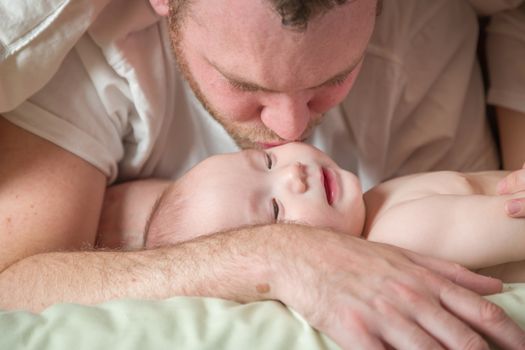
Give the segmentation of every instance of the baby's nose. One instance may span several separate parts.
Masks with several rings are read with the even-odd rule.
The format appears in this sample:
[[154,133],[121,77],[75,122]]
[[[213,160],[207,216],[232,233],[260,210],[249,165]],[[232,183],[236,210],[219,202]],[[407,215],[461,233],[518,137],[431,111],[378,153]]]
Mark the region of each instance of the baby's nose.
[[307,179],[306,166],[299,162],[297,162],[290,166],[290,188],[293,192],[298,193],[302,193],[306,192],[307,188]]

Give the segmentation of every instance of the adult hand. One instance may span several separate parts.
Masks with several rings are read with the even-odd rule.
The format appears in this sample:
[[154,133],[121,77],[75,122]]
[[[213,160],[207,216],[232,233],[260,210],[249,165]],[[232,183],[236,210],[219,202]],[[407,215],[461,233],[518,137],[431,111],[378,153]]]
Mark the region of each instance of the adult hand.
[[497,190],[499,194],[513,194],[519,192],[524,191],[522,198],[514,198],[506,202],[505,206],[505,210],[507,214],[511,217],[521,218],[525,218],[525,163],[522,168],[522,169],[514,171],[501,180],[498,184]]
[[296,310],[306,318],[311,325],[324,332],[345,349],[382,349],[390,347],[398,349],[488,349],[487,343],[477,332],[482,333],[505,349],[525,349],[525,333],[498,307],[475,293],[488,294],[501,291],[501,281],[475,274],[458,265],[419,255],[396,247],[372,242],[331,232],[305,228],[308,234],[286,236],[293,240],[287,247],[294,247],[293,256],[288,252],[272,255],[271,261],[272,269],[280,278],[276,284],[275,297]]

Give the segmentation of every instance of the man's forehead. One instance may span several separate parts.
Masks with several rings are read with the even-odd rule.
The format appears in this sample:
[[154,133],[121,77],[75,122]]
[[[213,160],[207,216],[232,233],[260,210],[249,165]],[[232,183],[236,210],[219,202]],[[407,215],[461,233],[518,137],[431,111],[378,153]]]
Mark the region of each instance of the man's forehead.
[[[194,40],[194,45],[203,58],[228,72],[237,72],[242,78],[249,77],[258,84],[277,90],[287,90],[292,84],[294,88],[298,85],[304,88],[314,86],[343,71],[361,58],[366,47],[374,20],[374,0],[361,0],[338,6],[310,22],[305,32],[298,32],[282,26],[280,17],[269,5],[267,1],[231,1],[223,0],[212,6],[202,7],[202,1],[197,2],[192,15],[194,27],[187,40]],[[225,13],[222,8],[226,3],[232,6]]]

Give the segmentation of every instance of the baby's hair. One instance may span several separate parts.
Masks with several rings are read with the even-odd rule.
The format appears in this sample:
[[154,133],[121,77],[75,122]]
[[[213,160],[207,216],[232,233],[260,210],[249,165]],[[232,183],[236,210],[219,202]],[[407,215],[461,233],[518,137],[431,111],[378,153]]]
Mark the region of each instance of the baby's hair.
[[177,182],[168,186],[159,197],[153,206],[152,211],[146,225],[145,232],[144,247],[148,249],[163,246],[175,244],[183,240],[178,239],[181,233],[176,231],[182,226],[179,225],[184,215],[184,206],[186,195],[182,185]]

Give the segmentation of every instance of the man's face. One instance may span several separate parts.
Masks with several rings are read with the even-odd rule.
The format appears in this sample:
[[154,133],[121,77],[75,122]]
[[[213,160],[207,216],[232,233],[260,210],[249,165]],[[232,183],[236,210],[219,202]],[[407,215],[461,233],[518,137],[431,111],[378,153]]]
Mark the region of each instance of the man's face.
[[208,1],[198,0],[189,4],[180,22],[172,26],[172,38],[177,59],[182,72],[203,105],[230,134],[242,148],[265,148],[289,141],[303,140],[308,137],[313,126],[319,123],[324,113],[341,102],[352,87],[361,66],[365,50],[373,30],[375,18],[375,0],[355,0],[331,10],[309,21],[306,31],[302,32],[281,25],[281,18],[273,9],[268,1],[249,1],[215,0],[212,6]]

